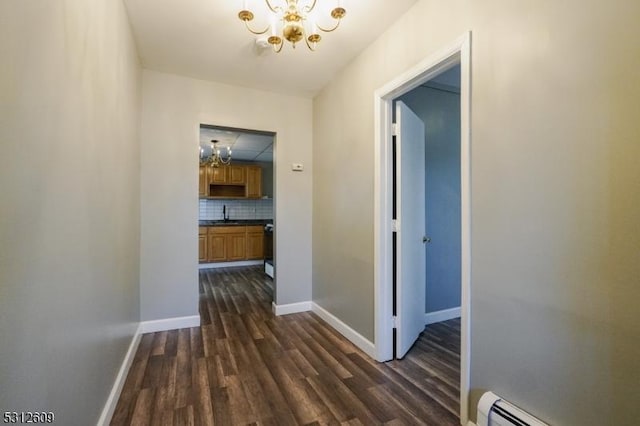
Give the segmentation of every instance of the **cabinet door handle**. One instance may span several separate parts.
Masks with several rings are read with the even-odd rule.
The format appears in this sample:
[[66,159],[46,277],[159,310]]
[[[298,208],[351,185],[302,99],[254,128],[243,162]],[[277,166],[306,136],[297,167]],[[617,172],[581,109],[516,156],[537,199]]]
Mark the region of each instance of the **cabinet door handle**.
[[423,243],[429,243],[431,242],[431,238],[426,236],[423,236],[423,240],[422,238]]

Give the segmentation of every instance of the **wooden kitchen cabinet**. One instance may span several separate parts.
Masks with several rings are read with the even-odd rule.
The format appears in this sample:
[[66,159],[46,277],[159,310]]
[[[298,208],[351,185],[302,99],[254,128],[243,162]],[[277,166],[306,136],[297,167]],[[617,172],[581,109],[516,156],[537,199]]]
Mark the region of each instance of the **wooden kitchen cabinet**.
[[246,186],[247,166],[243,165],[233,165],[231,166],[220,166],[216,168],[211,167],[210,170],[207,188],[209,190],[205,196],[215,198],[246,198]]
[[256,260],[264,258],[264,228],[261,226],[247,226],[246,239],[246,260]]
[[208,260],[207,239],[207,227],[199,227],[199,262],[202,263],[206,262]]
[[247,198],[254,199],[262,197],[262,170],[260,166],[248,165],[222,165],[218,167],[208,166],[200,166],[199,185],[199,196],[203,198],[218,198],[222,199]]
[[230,166],[224,166],[228,168],[227,177],[227,183],[231,185],[246,185],[247,166],[241,165],[232,165]]
[[[234,261],[245,260],[246,256],[246,235],[243,229],[242,231],[235,233],[226,235],[227,255],[226,261]],[[243,228],[245,227],[235,227],[238,228]]]
[[262,170],[260,166],[246,166],[247,175],[246,196],[248,198],[262,198],[262,189],[261,185],[262,179]]
[[227,260],[227,252],[226,235],[219,235],[210,233],[207,237],[208,255],[207,262],[223,262]]
[[259,260],[264,258],[264,228],[260,225],[253,225],[249,226],[223,226],[199,227],[200,246],[199,259],[200,263],[228,262],[246,260]]
[[200,166],[199,169],[199,196],[201,197],[205,197],[209,195],[209,185],[207,171],[208,166]]
[[208,176],[208,184],[226,184],[228,181],[228,167],[226,166],[212,167],[214,166],[208,166],[209,171]]
[[218,262],[244,260],[246,255],[246,226],[220,226],[218,227],[209,227],[207,238],[208,244],[208,262]]
[[246,183],[247,166],[243,165],[221,165],[217,167],[210,167],[209,184],[220,185],[245,185]]

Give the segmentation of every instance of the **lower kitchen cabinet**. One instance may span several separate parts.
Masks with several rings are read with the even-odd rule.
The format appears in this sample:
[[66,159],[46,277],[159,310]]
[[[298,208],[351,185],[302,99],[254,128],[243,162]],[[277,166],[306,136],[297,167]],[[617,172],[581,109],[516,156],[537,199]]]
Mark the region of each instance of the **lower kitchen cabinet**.
[[210,233],[207,237],[208,255],[207,262],[219,262],[227,260],[227,252],[226,235],[218,235]]
[[242,228],[242,231],[230,234],[227,234],[225,243],[227,247],[227,254],[226,261],[235,261],[244,260],[246,257],[246,236],[244,227],[235,227],[238,228]]
[[255,260],[264,259],[264,228],[261,226],[247,226],[246,239],[246,260]]
[[262,226],[223,226],[199,227],[199,263],[226,262],[248,260],[258,260],[264,258],[264,231]]
[[207,262],[208,258],[207,241],[207,227],[199,227],[199,262],[202,263]]

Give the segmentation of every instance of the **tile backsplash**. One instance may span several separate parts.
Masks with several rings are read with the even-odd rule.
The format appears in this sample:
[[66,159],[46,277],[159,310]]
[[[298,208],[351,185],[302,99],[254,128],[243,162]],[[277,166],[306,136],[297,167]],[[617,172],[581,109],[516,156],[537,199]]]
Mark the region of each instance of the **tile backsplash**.
[[229,200],[207,199],[201,199],[199,202],[199,220],[223,220],[223,206],[227,206],[227,214],[230,219],[235,220],[269,219],[273,219],[273,199],[241,200]]

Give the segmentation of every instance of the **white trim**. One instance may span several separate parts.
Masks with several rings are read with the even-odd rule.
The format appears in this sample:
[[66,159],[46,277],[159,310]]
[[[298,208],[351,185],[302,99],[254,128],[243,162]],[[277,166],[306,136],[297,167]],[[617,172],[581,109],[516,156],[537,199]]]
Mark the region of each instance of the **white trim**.
[[191,316],[171,318],[159,320],[140,322],[133,336],[130,344],[105,405],[97,422],[97,426],[105,426],[110,423],[127,376],[134,359],[142,334],[161,331],[165,331],[183,328],[197,327],[200,326],[200,315]]
[[119,370],[110,393],[97,423],[98,426],[108,426],[112,418],[121,392],[126,380],[130,368],[133,362],[142,334],[141,329],[141,325],[139,324],[133,336],[130,344]]
[[460,417],[463,426],[468,420],[468,396],[470,384],[470,289],[471,271],[470,216],[471,203],[470,180],[470,152],[471,40],[471,33],[467,32],[449,45],[420,62],[375,91],[374,96],[374,171],[374,266],[374,312],[375,358],[379,361],[389,360],[393,357],[392,336],[392,251],[391,236],[392,164],[391,143],[392,103],[394,99],[411,90],[452,66],[459,63],[461,68],[460,106],[461,110],[461,308],[461,354]]
[[199,327],[200,325],[200,315],[195,315],[193,316],[177,317],[158,320],[146,321],[140,323],[141,331],[142,334],[155,332],[172,330],[184,328]]
[[461,307],[452,308],[428,313],[425,313],[425,325],[427,325],[439,322],[445,321],[456,318],[461,317]]
[[471,35],[469,31],[460,47],[461,85],[460,99],[461,117],[461,379],[460,390],[461,412],[460,417],[462,421],[468,421],[469,417],[468,409],[469,403],[471,356],[470,352],[471,344],[470,329],[471,315],[471,198],[471,65]]
[[375,346],[371,341],[367,339],[345,323],[329,312],[314,302],[312,302],[312,311],[325,321],[332,327],[365,353],[372,358],[375,358]]
[[306,312],[311,310],[311,301],[307,301],[303,302],[295,303],[283,305],[276,305],[275,302],[272,302],[272,310],[274,315],[277,316],[286,315],[295,313]]
[[245,261],[225,262],[207,263],[203,263],[198,265],[198,270],[205,269],[214,269],[228,267],[236,267],[249,266],[260,265],[265,262],[262,260],[249,260]]

